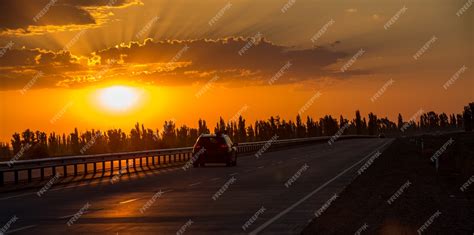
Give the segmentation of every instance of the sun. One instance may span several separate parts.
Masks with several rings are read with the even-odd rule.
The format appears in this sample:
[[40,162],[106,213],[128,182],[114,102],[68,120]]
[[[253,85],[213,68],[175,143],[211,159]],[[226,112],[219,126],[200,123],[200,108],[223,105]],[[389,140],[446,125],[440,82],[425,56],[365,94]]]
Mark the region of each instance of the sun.
[[99,99],[101,106],[108,109],[112,111],[125,111],[131,109],[137,103],[139,96],[139,92],[135,89],[131,87],[123,86],[112,86],[110,87],[104,88],[99,91]]

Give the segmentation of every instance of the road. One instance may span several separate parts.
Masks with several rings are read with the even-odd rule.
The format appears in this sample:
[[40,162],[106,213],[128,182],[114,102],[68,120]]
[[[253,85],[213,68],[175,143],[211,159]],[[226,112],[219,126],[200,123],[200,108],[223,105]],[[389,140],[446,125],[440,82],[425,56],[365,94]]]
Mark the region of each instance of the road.
[[319,209],[335,194],[340,192],[357,175],[357,171],[377,150],[381,151],[391,143],[392,139],[351,139],[338,141],[330,147],[326,143],[301,146],[288,149],[267,152],[258,158],[252,155],[239,157],[237,167],[212,166],[184,170],[179,167],[164,170],[143,172],[135,175],[123,175],[118,182],[112,184],[109,178],[54,187],[44,192],[41,197],[36,195],[37,189],[13,193],[3,193],[0,197],[0,228],[10,225],[6,234],[90,234],[94,233],[109,234],[298,234]]

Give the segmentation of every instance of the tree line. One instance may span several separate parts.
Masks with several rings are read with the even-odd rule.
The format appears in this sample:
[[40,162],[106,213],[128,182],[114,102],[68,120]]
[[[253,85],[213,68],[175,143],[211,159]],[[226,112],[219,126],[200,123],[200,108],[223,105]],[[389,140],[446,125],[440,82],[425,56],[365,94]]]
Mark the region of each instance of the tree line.
[[[263,141],[271,139],[275,134],[280,139],[326,136],[331,136],[336,134],[351,135],[377,135],[382,133],[388,135],[412,134],[416,132],[433,131],[449,128],[454,129],[459,129],[463,128],[467,131],[471,131],[474,124],[474,103],[470,103],[464,110],[462,114],[454,114],[448,115],[444,113],[438,114],[433,111],[420,113],[414,115],[405,121],[400,113],[396,123],[391,121],[387,117],[381,118],[371,112],[367,117],[362,117],[359,111],[355,111],[355,118],[350,121],[341,115],[338,119],[330,115],[326,115],[318,120],[308,116],[304,119],[298,114],[294,121],[272,116],[266,120],[258,120],[252,124],[248,125],[245,119],[240,115],[237,120],[226,121],[221,117],[213,129],[213,133],[227,133],[234,142],[242,142]],[[146,150],[192,146],[200,134],[212,133],[205,120],[199,119],[197,128],[192,128],[185,125],[177,127],[175,121],[165,121],[161,130],[147,128],[142,124],[137,123],[128,133],[120,129],[111,129],[106,131],[94,130],[79,132],[76,127],[72,133],[67,134],[47,133],[40,131],[25,130],[21,133],[13,133],[11,143],[0,143],[0,160],[9,160],[13,157],[24,159],[40,158],[56,156],[105,153]]]

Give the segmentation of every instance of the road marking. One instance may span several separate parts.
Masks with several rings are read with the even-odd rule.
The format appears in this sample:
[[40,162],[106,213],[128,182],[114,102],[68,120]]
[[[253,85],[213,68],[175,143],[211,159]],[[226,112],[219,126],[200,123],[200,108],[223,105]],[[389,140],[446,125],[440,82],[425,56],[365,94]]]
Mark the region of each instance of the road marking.
[[215,181],[221,179],[220,177],[217,177],[210,180],[211,181]]
[[201,184],[203,182],[199,182],[191,184],[188,186],[193,186]]
[[118,203],[120,204],[124,204],[139,200],[141,198],[136,198],[128,200],[120,202]]
[[370,157],[377,151],[384,148],[386,145],[393,142],[393,140],[391,140],[382,145],[362,159],[358,161],[325,183],[302,198],[298,201],[269,220],[248,234],[253,235],[255,235],[262,231],[267,227],[293,209],[302,203],[329,184],[353,168],[358,165],[365,160]]
[[237,173],[228,174],[231,176],[240,174],[236,172]]
[[25,193],[11,196],[7,197],[0,198],[0,201],[9,199],[14,198],[25,196],[36,194],[36,192],[32,192],[34,193]]
[[8,234],[16,232],[30,228],[35,227],[38,225],[31,225],[22,227],[16,229],[8,230],[8,232],[4,234]]
[[[58,219],[64,219],[73,217],[77,214],[71,214],[73,215],[69,215],[58,217]],[[90,211],[86,210],[82,213],[85,214],[90,213]]]

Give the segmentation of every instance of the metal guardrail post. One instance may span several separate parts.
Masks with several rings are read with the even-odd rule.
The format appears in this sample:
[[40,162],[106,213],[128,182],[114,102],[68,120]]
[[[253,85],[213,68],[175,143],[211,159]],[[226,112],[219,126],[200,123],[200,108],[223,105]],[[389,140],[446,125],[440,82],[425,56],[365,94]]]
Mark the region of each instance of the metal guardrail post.
[[74,164],[74,176],[77,176],[78,174],[77,164]]
[[67,165],[64,165],[63,168],[63,173],[65,174],[63,174],[65,178],[67,175]]
[[84,174],[87,174],[88,172],[88,165],[87,161],[84,165]]
[[55,176],[56,174],[56,168],[54,165],[52,168],[52,175]]
[[40,179],[43,180],[44,180],[44,167],[41,167],[40,170]]
[[94,162],[93,165],[93,173],[96,174],[97,168],[96,162]]
[[14,180],[15,184],[18,184],[19,179],[18,178],[18,172],[16,169],[14,172]]
[[142,160],[144,159],[141,157],[139,158],[140,166],[141,167],[143,167]]
[[32,169],[28,169],[28,182],[32,182]]
[[111,160],[110,163],[110,171],[112,177],[113,174],[114,164],[114,160]]
[[0,186],[4,186],[5,182],[4,181],[4,173],[2,170],[0,173]]

